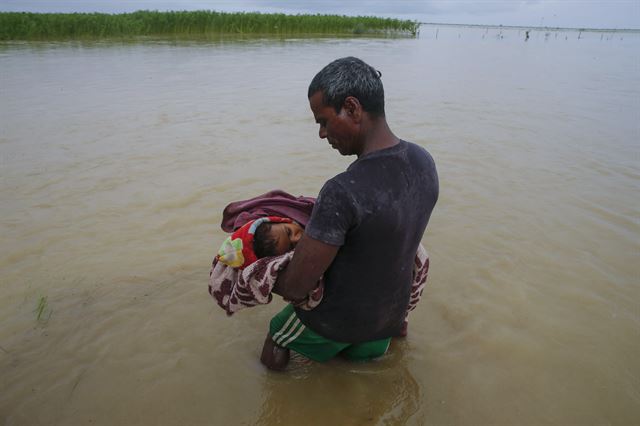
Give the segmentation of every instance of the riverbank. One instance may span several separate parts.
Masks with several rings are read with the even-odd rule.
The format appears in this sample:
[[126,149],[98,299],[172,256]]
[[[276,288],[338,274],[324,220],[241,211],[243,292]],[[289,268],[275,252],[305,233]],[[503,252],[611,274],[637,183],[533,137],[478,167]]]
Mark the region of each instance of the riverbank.
[[353,17],[333,15],[302,15],[268,14],[253,12],[230,13],[202,10],[204,11],[174,11],[166,12],[150,11],[116,14],[94,13],[38,13],[12,12],[0,13],[0,40],[60,40],[122,38],[145,36],[196,36],[226,34],[323,34],[340,35],[380,34],[401,35],[411,37],[416,36],[420,24],[415,21],[373,17]]

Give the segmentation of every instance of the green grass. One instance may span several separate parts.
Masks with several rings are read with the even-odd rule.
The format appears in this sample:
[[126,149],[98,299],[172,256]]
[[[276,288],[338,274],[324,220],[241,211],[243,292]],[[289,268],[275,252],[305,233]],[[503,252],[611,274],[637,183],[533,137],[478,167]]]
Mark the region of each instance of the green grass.
[[[51,317],[52,311],[48,306],[47,297],[42,295],[39,299],[37,307],[34,311],[36,314],[36,319],[38,322],[43,321],[47,321]],[[45,314],[48,310],[48,316]]]
[[303,35],[392,34],[411,36],[415,36],[420,24],[414,21],[372,17],[352,17],[332,15],[298,15],[247,13],[229,13],[210,11],[176,11],[168,12],[146,11],[120,14],[84,13],[60,14],[48,13],[0,12],[0,40],[56,40],[122,38],[145,36],[192,36],[238,34]]

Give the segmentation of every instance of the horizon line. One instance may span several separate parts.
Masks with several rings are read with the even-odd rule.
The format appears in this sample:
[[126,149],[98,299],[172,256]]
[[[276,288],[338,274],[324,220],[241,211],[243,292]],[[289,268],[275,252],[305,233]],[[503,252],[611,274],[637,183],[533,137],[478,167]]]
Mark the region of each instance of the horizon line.
[[613,32],[617,31],[632,32],[636,32],[640,33],[640,28],[602,28],[580,27],[560,27],[540,26],[514,25],[492,24],[468,24],[454,23],[432,22],[419,22],[420,25],[432,25],[453,26],[472,27],[493,28],[500,29],[500,28],[515,29],[550,30],[592,31],[603,32]]

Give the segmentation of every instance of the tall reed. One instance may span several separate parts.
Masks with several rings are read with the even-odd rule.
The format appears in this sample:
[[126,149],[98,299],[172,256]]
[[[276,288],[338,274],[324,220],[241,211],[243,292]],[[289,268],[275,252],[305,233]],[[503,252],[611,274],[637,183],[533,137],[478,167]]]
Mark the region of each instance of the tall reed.
[[69,14],[10,12],[0,13],[0,40],[96,39],[115,37],[156,36],[189,36],[227,34],[273,34],[277,35],[314,34],[326,35],[331,34],[394,34],[415,36],[420,24],[414,21],[372,17],[352,17],[333,15],[298,15],[251,13],[230,13],[210,11],[173,11],[169,12],[147,11],[138,11],[132,13],[114,14],[92,13],[73,13]]

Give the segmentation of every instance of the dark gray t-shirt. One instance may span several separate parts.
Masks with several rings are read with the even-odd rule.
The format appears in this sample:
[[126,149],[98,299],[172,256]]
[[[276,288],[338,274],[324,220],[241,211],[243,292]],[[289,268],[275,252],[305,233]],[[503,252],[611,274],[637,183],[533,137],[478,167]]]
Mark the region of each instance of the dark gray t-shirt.
[[439,187],[434,161],[427,151],[418,145],[401,141],[393,147],[373,152],[359,158],[345,171],[326,182],[319,195],[305,233],[314,239],[340,247],[334,260],[324,275],[325,287],[323,299],[320,305],[311,311],[296,310],[298,316],[304,324],[323,336],[340,342],[355,343],[391,337],[399,332],[409,303],[414,257],[438,197]]

